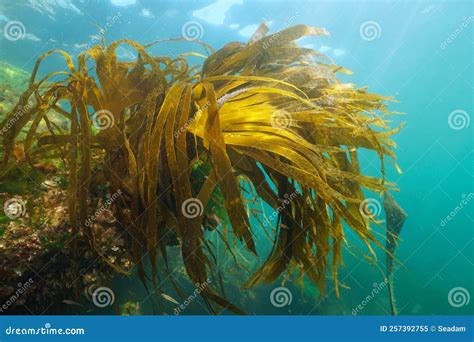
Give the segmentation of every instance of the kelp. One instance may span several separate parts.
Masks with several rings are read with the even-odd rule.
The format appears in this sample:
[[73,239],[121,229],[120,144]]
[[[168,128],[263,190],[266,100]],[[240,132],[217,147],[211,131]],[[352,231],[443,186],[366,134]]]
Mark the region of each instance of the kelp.
[[393,267],[395,250],[398,244],[400,234],[402,230],[404,223],[408,216],[404,210],[403,210],[388,191],[383,194],[383,203],[386,216],[387,226],[386,251],[387,249],[386,258],[386,271],[387,287],[389,295],[390,306],[392,315],[398,315],[398,310],[396,304],[393,285],[393,273],[394,269]]
[[[73,227],[90,241],[93,249],[94,232],[85,222],[93,212],[89,205],[97,184],[104,183],[111,194],[121,191],[122,195],[113,205],[130,255],[144,284],[152,282],[155,287],[163,276],[174,283],[172,273],[167,267],[167,247],[179,244],[185,269],[192,282],[202,285],[204,299],[236,313],[244,313],[225,298],[222,282],[208,283],[209,276],[221,278],[222,269],[217,268],[213,246],[206,238],[206,230],[215,229],[236,262],[241,247],[258,256],[260,247],[255,244],[256,227],[252,227],[243,194],[252,186],[254,193],[278,214],[275,228],[267,232],[272,239],[272,251],[244,286],[275,282],[285,271],[296,271],[306,276],[324,292],[327,274],[332,274],[338,295],[338,268],[341,264],[346,227],[354,231],[373,253],[372,244],[382,247],[371,230],[370,223],[374,218],[363,214],[359,208],[365,199],[363,189],[381,193],[393,186],[385,181],[385,157],[394,158],[394,142],[389,138],[400,129],[389,129],[387,98],[339,81],[336,74],[351,72],[333,64],[329,58],[313,50],[300,48],[295,41],[307,35],[324,36],[327,31],[298,24],[271,36],[263,25],[248,43],[232,42],[215,52],[202,43],[208,53],[202,65],[189,65],[187,57],[203,56],[194,52],[176,57],[151,55],[149,49],[163,40],[144,46],[130,40],[119,40],[107,46],[105,41],[78,55],[76,64],[66,52],[57,50],[47,52],[38,59],[27,89],[3,124],[12,126],[3,136],[4,169],[10,166],[14,150],[21,140],[19,131],[27,130],[23,145],[26,158],[33,169],[39,160],[46,158],[63,160],[68,177],[68,195],[69,219]],[[373,150],[381,160],[381,176],[377,178],[361,174],[358,157],[359,149]],[[37,79],[41,62],[52,53],[64,57],[66,69]],[[135,61],[123,61],[116,55],[119,45],[127,45],[136,51],[137,57]],[[151,277],[144,272],[146,257],[152,265]],[[19,117],[15,116],[29,101],[35,102]],[[189,203],[195,206],[193,212],[187,212]],[[164,259],[164,268],[159,266],[159,259]]]

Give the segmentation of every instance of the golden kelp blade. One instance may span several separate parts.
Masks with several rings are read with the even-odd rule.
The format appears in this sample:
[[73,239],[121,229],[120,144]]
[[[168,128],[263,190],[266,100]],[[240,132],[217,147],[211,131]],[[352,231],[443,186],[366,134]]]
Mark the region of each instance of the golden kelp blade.
[[[295,270],[307,276],[324,292],[327,273],[332,273],[338,296],[338,268],[342,261],[341,251],[345,238],[344,225],[353,230],[372,253],[372,242],[382,247],[370,231],[370,219],[361,214],[359,208],[364,199],[363,188],[377,192],[386,191],[391,185],[384,180],[384,156],[394,157],[391,135],[399,131],[390,129],[385,119],[387,113],[386,98],[338,81],[337,72],[351,73],[330,63],[330,59],[313,50],[298,47],[295,40],[308,35],[325,36],[326,30],[299,25],[268,36],[265,26],[259,29],[248,44],[233,42],[207,57],[201,67],[187,65],[186,56],[204,56],[193,52],[176,57],[151,55],[146,49],[162,40],[143,46],[131,40],[121,40],[108,45],[97,45],[79,55],[76,67],[67,53],[61,51],[48,52],[38,60],[28,88],[19,101],[18,107],[33,99],[35,105],[16,121],[3,139],[5,153],[4,168],[8,168],[15,144],[23,140],[30,164],[33,168],[37,159],[51,158],[46,152],[57,149],[63,157],[68,178],[68,201],[70,221],[76,232],[83,232],[100,258],[104,258],[94,245],[95,232],[84,224],[88,214],[93,212],[93,184],[105,183],[109,194],[121,190],[123,194],[112,210],[124,228],[128,253],[137,266],[139,275],[146,287],[147,281],[143,260],[146,256],[151,262],[153,283],[164,276],[175,284],[168,268],[167,248],[179,245],[186,272],[193,283],[204,285],[201,292],[206,299],[239,314],[244,312],[225,299],[221,271],[217,267],[214,247],[206,238],[206,229],[216,230],[235,261],[242,247],[257,255],[259,250],[243,199],[245,188],[241,179],[278,214],[277,227],[272,237],[273,249],[245,286],[275,281],[285,272]],[[358,158],[359,148],[374,150],[381,160],[381,178],[361,174]],[[54,52],[61,54],[66,59],[67,71],[52,73],[37,82],[36,77],[42,60]],[[138,55],[136,62],[122,62],[115,52],[120,44],[128,44]],[[198,209],[197,215],[187,213],[185,209],[190,202]],[[96,177],[99,168],[105,170],[105,181]],[[60,128],[58,120],[67,121],[66,130]],[[98,113],[106,116],[106,121],[97,121]],[[107,262],[117,272],[123,271],[112,263]],[[160,269],[159,258],[164,258],[164,268]],[[26,129],[26,138],[19,134]],[[12,120],[13,112],[5,120]]]

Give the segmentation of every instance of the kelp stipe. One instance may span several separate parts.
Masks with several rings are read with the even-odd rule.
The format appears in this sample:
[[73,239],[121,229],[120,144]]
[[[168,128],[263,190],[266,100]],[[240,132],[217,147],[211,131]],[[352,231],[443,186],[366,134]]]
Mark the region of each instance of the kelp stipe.
[[[114,205],[114,213],[123,228],[129,256],[137,266],[139,276],[146,286],[165,277],[179,290],[167,265],[167,245],[179,245],[186,272],[193,283],[204,284],[201,294],[210,302],[239,314],[245,313],[226,299],[212,244],[206,241],[205,229],[215,229],[230,253],[242,246],[255,255],[258,251],[247,208],[243,200],[244,186],[278,212],[277,224],[272,236],[273,247],[270,254],[244,286],[275,282],[285,271],[294,271],[309,278],[324,293],[326,274],[331,273],[339,296],[338,272],[345,236],[343,222],[357,234],[374,256],[373,243],[383,248],[370,229],[371,216],[361,213],[360,207],[364,200],[363,188],[379,193],[393,187],[384,180],[385,156],[394,158],[392,135],[401,128],[390,129],[385,117],[390,114],[385,103],[390,99],[338,81],[337,73],[351,73],[316,51],[298,46],[294,41],[307,35],[326,36],[326,30],[299,25],[267,37],[264,24],[247,44],[232,42],[215,52],[203,44],[209,56],[191,53],[173,57],[150,55],[146,49],[160,41],[144,46],[128,39],[95,46],[77,56],[76,65],[67,53],[57,50],[46,53],[36,63],[29,85],[17,106],[24,106],[29,100],[35,103],[4,135],[4,168],[8,167],[21,130],[27,130],[23,143],[26,159],[33,168],[42,159],[62,160],[68,175],[68,204],[70,224],[86,238],[97,255],[103,257],[95,244],[94,230],[85,222],[94,211],[93,200],[94,185],[104,183],[110,194],[123,192]],[[359,167],[358,152],[360,148],[376,151],[381,162],[381,178],[363,175]],[[54,52],[63,55],[68,70],[54,72],[37,81],[37,74],[42,60]],[[139,55],[134,62],[120,61],[115,52],[120,43],[129,45]],[[190,67],[186,59],[188,55],[205,57],[203,65]],[[191,200],[203,210],[191,216],[185,209]],[[152,264],[151,278],[147,279],[144,264],[145,255]],[[107,260],[116,273],[129,274],[126,270]],[[228,235],[219,231],[226,220],[231,228]],[[57,124],[58,116],[67,121],[66,125]],[[164,267],[158,267],[158,258],[164,259]],[[14,109],[4,122],[12,119]]]

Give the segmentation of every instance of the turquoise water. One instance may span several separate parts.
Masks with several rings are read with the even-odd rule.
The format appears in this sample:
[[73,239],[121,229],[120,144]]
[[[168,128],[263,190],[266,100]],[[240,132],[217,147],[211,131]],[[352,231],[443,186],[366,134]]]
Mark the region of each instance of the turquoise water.
[[[398,306],[402,314],[473,314],[473,303],[466,298],[474,294],[473,187],[473,124],[469,122],[473,112],[474,75],[473,68],[474,6],[472,1],[252,1],[246,0],[224,1],[183,1],[169,2],[136,0],[88,1],[50,0],[46,1],[32,0],[28,2],[1,1],[0,18],[2,24],[12,20],[22,21],[27,33],[20,41],[0,40],[0,58],[29,72],[41,53],[58,47],[75,56],[92,43],[99,27],[106,27],[106,41],[125,38],[145,43],[160,39],[182,36],[185,23],[194,22],[202,39],[217,49],[230,41],[247,41],[260,23],[266,19],[272,32],[297,24],[305,24],[326,28],[332,35],[322,38],[306,38],[299,43],[331,56],[336,63],[352,70],[354,74],[343,79],[375,92],[396,98],[389,108],[407,114],[393,118],[393,126],[406,122],[405,128],[396,136],[398,163],[404,174],[399,174],[389,165],[386,177],[397,184],[401,191],[394,195],[408,214],[396,256],[403,265],[395,271],[395,290]],[[293,298],[291,305],[279,309],[269,304],[269,297],[276,284],[260,287],[250,292],[241,291],[237,283],[245,277],[235,272],[229,280],[229,297],[249,311],[258,314],[351,314],[384,278],[378,268],[347,254],[345,268],[341,271],[340,280],[351,289],[342,289],[340,299],[336,299],[330,283],[327,295],[321,299],[317,290],[308,283],[304,290],[287,282]],[[151,302],[136,279],[117,279],[117,286],[124,291],[117,294],[117,301],[133,300],[140,302],[144,313],[151,313]],[[389,314],[388,294],[384,288],[363,306],[357,314]],[[361,159],[363,169],[367,174],[379,175],[379,166],[376,156],[366,153]],[[153,51],[163,54],[176,54],[189,50],[191,43],[166,45]],[[449,291],[461,287],[462,305],[449,300]],[[205,313],[198,299],[186,309],[186,314]],[[124,47],[120,52],[123,58],[133,58],[133,54]],[[385,262],[383,252],[379,252],[379,266],[383,268]],[[42,72],[56,68],[53,59]],[[172,315],[173,304],[164,311]],[[190,284],[186,290],[191,293],[194,289]]]

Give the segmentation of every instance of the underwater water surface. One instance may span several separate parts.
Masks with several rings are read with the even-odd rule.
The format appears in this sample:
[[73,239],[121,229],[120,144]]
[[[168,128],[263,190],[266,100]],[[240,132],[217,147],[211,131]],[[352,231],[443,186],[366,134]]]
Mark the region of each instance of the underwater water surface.
[[[327,55],[334,64],[351,70],[353,74],[342,74],[339,79],[377,94],[394,98],[388,104],[389,110],[403,114],[386,117],[392,128],[404,125],[392,138],[396,145],[394,149],[400,174],[389,158],[385,159],[385,176],[399,191],[390,192],[407,214],[395,254],[396,259],[393,280],[394,293],[399,313],[405,315],[469,315],[473,314],[474,274],[474,240],[473,125],[471,121],[474,105],[474,5],[472,1],[272,1],[232,0],[186,1],[118,0],[40,0],[18,1],[3,0],[0,4],[0,23],[4,30],[0,38],[0,93],[3,119],[27,87],[27,81],[39,57],[48,50],[64,50],[75,60],[82,52],[100,43],[103,35],[107,44],[119,39],[128,39],[144,45],[159,39],[182,38],[181,42],[166,42],[150,48],[154,54],[172,56],[191,51],[204,54],[205,50],[195,40],[202,40],[217,50],[232,41],[247,43],[262,23],[266,23],[270,35],[300,24],[324,28],[330,35],[304,37],[296,41],[300,46]],[[216,248],[217,266],[225,271],[223,282],[227,299],[247,313],[281,315],[385,315],[391,313],[385,273],[385,249],[373,245],[377,259],[365,255],[370,254],[355,232],[345,225],[347,248],[343,249],[344,264],[339,270],[340,294],[338,299],[333,279],[328,275],[325,293],[305,277],[299,279],[295,274],[285,273],[272,283],[246,288],[242,285],[272,251],[262,221],[252,216],[250,220],[258,253],[256,259],[246,250],[235,255],[248,269],[237,269],[218,234],[211,230],[204,233]],[[129,277],[117,273],[106,287],[114,301],[105,306],[94,305],[85,299],[60,292],[62,306],[19,311],[33,313],[69,314],[82,307],[87,314],[212,314],[206,299],[200,296],[202,284],[194,284],[187,275],[179,247],[168,247],[169,269],[174,272],[180,291],[163,276],[155,284],[151,279],[146,290],[134,267]],[[366,191],[374,220],[370,226],[385,247],[385,214],[381,193]],[[381,177],[381,163],[376,152],[362,149],[358,155],[362,174]],[[1,181],[2,203],[13,194],[28,193],[31,181],[2,177]],[[52,55],[40,68],[39,77],[64,68],[64,58]],[[120,60],[134,62],[137,58],[137,50],[122,44],[116,52]],[[264,214],[276,225],[277,216],[269,205],[263,205]],[[42,279],[49,272],[47,264],[32,272]],[[9,219],[2,221],[0,241],[9,227]],[[146,258],[144,268],[151,277],[152,266]],[[200,63],[200,56],[190,56],[190,65]],[[1,299],[11,302],[11,291]],[[68,238],[57,250],[69,246]],[[28,204],[27,211],[33,211],[36,204]],[[158,266],[164,268],[165,260],[159,259]],[[0,286],[11,286],[0,279]],[[81,272],[77,277],[85,277],[87,272]],[[15,314],[14,302],[9,306]]]

